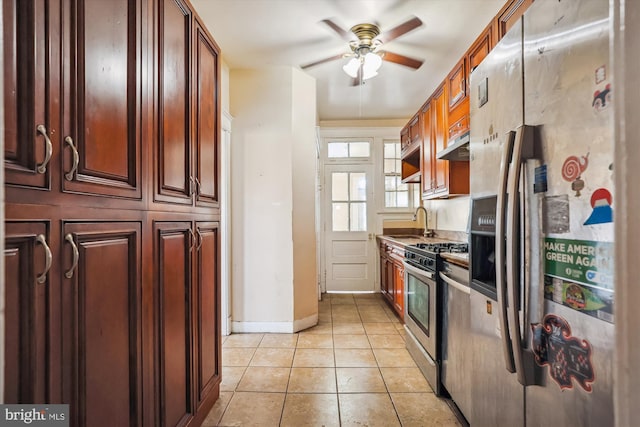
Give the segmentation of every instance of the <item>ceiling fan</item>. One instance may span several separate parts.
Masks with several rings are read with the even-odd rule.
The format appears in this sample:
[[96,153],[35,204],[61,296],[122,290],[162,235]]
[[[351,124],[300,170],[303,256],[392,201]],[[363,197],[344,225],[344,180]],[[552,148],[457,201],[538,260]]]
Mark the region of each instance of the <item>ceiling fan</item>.
[[382,45],[399,37],[419,27],[423,24],[419,17],[414,17],[388,31],[382,32],[377,25],[369,23],[356,24],[348,32],[329,19],[321,21],[335,32],[344,40],[348,41],[351,52],[332,56],[300,66],[304,69],[339,59],[351,57],[350,61],[342,68],[353,80],[353,86],[360,85],[366,80],[377,75],[378,70],[383,60],[416,69],[422,65],[423,61],[380,49]]

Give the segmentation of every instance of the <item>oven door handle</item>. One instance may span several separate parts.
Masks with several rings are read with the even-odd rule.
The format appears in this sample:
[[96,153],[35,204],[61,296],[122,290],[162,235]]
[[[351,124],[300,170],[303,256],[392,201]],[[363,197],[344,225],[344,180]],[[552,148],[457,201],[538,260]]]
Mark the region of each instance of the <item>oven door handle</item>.
[[441,279],[451,286],[458,290],[467,294],[470,294],[470,287],[463,284],[449,277],[445,274],[443,272],[439,272],[439,275]]
[[410,272],[416,275],[425,277],[429,279],[434,280],[435,276],[436,275],[432,272],[414,267],[413,265],[409,264],[405,261],[403,261],[404,269],[405,267],[405,272]]

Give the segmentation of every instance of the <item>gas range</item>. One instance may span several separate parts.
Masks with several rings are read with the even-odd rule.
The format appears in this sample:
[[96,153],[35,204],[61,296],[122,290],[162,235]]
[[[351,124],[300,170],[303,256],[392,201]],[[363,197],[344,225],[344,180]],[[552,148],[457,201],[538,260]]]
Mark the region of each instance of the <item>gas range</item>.
[[437,255],[442,252],[459,253],[464,253],[468,252],[468,244],[459,242],[433,242],[429,243],[420,243],[413,245],[409,245],[405,247],[405,261],[414,266],[425,270],[434,271],[436,270],[436,265]]

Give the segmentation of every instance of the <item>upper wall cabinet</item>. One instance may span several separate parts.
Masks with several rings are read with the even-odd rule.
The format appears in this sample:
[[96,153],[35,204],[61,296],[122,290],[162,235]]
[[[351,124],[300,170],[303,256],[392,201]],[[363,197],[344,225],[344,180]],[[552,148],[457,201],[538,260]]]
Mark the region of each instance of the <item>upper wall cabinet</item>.
[[220,125],[218,121],[221,100],[218,83],[220,70],[219,57],[219,49],[202,24],[196,18],[195,23],[195,81],[194,94],[193,98],[195,102],[195,160],[196,204],[216,207],[219,203],[219,173],[218,154]]
[[[7,182],[12,188],[56,190],[44,197],[58,198],[61,193],[85,194],[138,200],[142,198],[141,169],[142,70],[145,64],[142,48],[143,23],[146,12],[146,2],[121,0],[106,1],[64,1],[21,0],[3,2],[3,18],[5,43],[4,90],[5,114],[5,166]],[[17,201],[10,191],[7,200],[31,203],[43,201],[43,193],[23,192]]]
[[157,172],[155,200],[160,201],[185,204],[192,204],[192,196],[195,190],[195,178],[192,174],[191,148],[191,108],[190,95],[191,79],[188,71],[191,58],[190,44],[191,26],[191,11],[181,0],[161,0],[158,4],[159,9],[157,66],[158,78],[158,100],[157,137],[156,164]]
[[56,81],[60,78],[56,74],[55,57],[56,47],[54,29],[59,26],[59,4],[52,2],[47,6],[47,1],[23,0],[25,1],[3,1],[4,66],[3,70],[4,92],[4,132],[5,180],[7,184],[25,188],[50,189],[54,147],[58,142],[59,127],[52,106],[58,98]]
[[[155,201],[187,205],[218,206],[218,146],[220,127],[218,116],[220,101],[218,79],[220,66],[219,61],[219,49],[199,21],[192,19],[192,14],[187,4],[180,0],[160,0],[159,10],[157,66],[159,87],[158,99],[160,115],[157,119],[156,179]],[[193,64],[191,73],[189,64]]]
[[448,107],[449,111],[454,110],[467,96],[467,87],[466,76],[467,72],[465,64],[466,64],[466,57],[463,57],[456,65],[447,77],[448,93]]
[[141,179],[142,125],[142,68],[145,64],[141,40],[143,36],[143,17],[146,13],[146,2],[121,0],[101,1],[86,1],[68,0],[63,2],[64,16],[70,17],[63,27],[63,52],[64,94],[63,135],[60,148],[63,153],[63,191],[140,199],[142,195]]
[[499,41],[518,20],[532,3],[535,1],[533,0],[509,0],[496,16],[494,22],[494,34],[496,35],[495,42]]
[[403,129],[401,132],[401,155],[402,159],[401,166],[401,174],[402,182],[420,182],[420,153],[423,136],[422,134],[420,114],[416,114]]

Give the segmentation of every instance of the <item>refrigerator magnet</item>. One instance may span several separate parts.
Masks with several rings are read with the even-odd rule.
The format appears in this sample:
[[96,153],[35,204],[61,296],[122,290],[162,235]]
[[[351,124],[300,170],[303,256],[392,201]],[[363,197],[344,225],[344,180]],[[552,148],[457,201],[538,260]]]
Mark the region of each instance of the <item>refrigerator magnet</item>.
[[570,156],[565,159],[562,168],[562,178],[571,183],[571,189],[576,192],[575,196],[578,197],[582,194],[580,192],[584,187],[584,182],[581,178],[582,173],[587,169],[589,153],[584,156]]
[[584,223],[583,225],[590,225],[608,223],[613,222],[613,217],[611,205],[612,203],[612,197],[610,192],[604,188],[599,188],[592,193],[590,202],[593,209],[591,214]]
[[571,335],[571,328],[567,320],[557,315],[546,314],[541,323],[532,324],[532,346],[536,363],[541,367],[548,366],[548,374],[558,385],[561,390],[574,388],[573,379],[586,391],[592,392],[592,384],[596,378],[592,362],[592,347],[588,341]]
[[612,101],[611,84],[607,83],[604,87],[595,91],[593,96],[592,107],[598,112],[602,111],[606,109],[610,106]]

